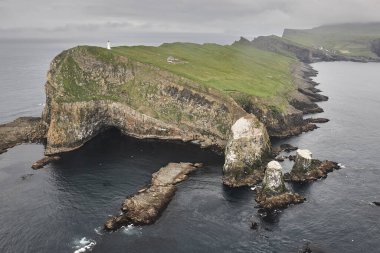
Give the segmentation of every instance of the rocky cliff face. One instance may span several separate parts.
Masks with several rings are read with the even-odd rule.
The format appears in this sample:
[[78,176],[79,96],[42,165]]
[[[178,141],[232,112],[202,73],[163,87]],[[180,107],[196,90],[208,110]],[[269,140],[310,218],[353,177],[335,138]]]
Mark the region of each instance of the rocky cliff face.
[[380,37],[379,39],[373,40],[371,43],[371,48],[372,52],[374,52],[379,58],[380,56]]
[[314,87],[318,84],[314,82],[309,78],[318,74],[309,65],[298,62],[293,67],[292,72],[294,81],[294,85],[298,88],[289,94],[288,103],[283,106],[283,110],[281,111],[264,101],[256,101],[253,99],[247,101],[241,105],[246,111],[255,115],[265,126],[270,137],[283,138],[300,134],[309,131],[316,129],[316,125],[303,119],[304,114],[322,112],[324,111],[314,102],[324,101],[329,99],[325,96],[318,94],[319,90]]
[[237,120],[231,128],[231,136],[225,151],[225,163],[223,169],[223,184],[233,187],[238,187],[248,185],[254,185],[261,181],[263,176],[262,164],[269,153],[271,148],[268,134],[263,124],[257,120],[256,116],[248,115]]
[[305,63],[310,63],[318,61],[329,61],[334,60],[335,55],[330,55],[320,50],[306,47],[280,37],[272,35],[273,36],[261,36],[256,38],[252,41],[252,45],[260,49],[287,55],[291,54],[298,58],[301,61]]
[[12,148],[16,145],[27,142],[42,142],[45,137],[47,129],[46,129],[45,125],[41,123],[41,118],[29,117],[21,117],[9,123],[0,125],[0,154],[6,152],[8,148]]
[[46,105],[43,115],[43,120],[48,127],[46,154],[52,154],[72,150],[77,148],[99,133],[111,127],[115,127],[119,129],[125,134],[140,138],[153,138],[188,141],[192,141],[204,147],[214,147],[221,151],[225,147],[232,124],[239,118],[246,115],[245,111],[230,98],[191,81],[150,65],[138,62],[122,56],[115,56],[104,49],[89,47],[77,47],[60,53],[52,62],[46,85]]

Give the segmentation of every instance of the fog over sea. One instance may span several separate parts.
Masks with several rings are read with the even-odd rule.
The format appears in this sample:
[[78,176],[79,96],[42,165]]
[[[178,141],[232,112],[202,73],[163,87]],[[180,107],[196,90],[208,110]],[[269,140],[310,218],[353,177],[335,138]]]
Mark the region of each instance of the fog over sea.
[[[273,219],[261,220],[257,212],[254,192],[247,188],[231,190],[223,186],[221,181],[223,157],[187,144],[136,140],[121,135],[116,129],[97,137],[80,149],[63,155],[61,160],[36,171],[30,168],[31,164],[43,156],[43,144],[26,144],[15,147],[0,156],[0,253],[29,252],[86,252],[85,246],[93,252],[208,252],[296,252],[308,241],[322,252],[380,252],[380,207],[372,205],[371,201],[380,201],[380,130],[380,63],[333,62],[312,64],[319,74],[315,79],[324,95],[329,96],[330,100],[319,104],[326,112],[313,116],[329,118],[330,122],[320,125],[319,129],[274,144],[288,143],[311,150],[315,158],[340,162],[345,168],[329,174],[327,178],[308,185],[294,187],[288,186],[308,198],[305,203],[289,207]],[[20,116],[40,116],[45,102],[44,85],[50,61],[63,50],[76,45],[76,43],[51,41],[3,41],[0,45],[0,123],[8,122]],[[101,228],[108,215],[117,214],[124,197],[136,192],[150,181],[152,174],[168,162],[204,162],[206,166],[190,176],[188,180],[180,184],[174,198],[155,224],[143,227],[125,227],[114,233],[103,233]],[[249,223],[251,216],[259,222],[259,230],[250,230]],[[289,170],[291,164],[283,163],[284,169]]]

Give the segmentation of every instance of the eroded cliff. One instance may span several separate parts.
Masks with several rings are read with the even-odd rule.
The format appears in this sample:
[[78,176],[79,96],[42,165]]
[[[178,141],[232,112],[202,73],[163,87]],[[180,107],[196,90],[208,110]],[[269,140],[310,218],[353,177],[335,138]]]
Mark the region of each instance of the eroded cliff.
[[46,86],[47,103],[42,117],[48,128],[46,154],[52,154],[76,149],[97,134],[111,127],[115,127],[119,129],[125,134],[139,138],[155,138],[172,140],[191,141],[198,143],[203,147],[213,147],[222,151],[226,144],[232,124],[246,113],[233,99],[217,91],[154,66],[136,61],[124,56],[116,56],[104,49],[92,47],[77,47],[63,52],[54,59],[51,65]]

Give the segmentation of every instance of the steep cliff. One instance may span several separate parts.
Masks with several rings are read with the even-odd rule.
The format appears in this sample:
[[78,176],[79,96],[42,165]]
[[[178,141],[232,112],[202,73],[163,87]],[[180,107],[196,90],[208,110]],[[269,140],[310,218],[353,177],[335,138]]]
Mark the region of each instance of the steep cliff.
[[371,41],[371,51],[377,55],[379,58],[380,56],[380,38],[378,39],[374,39],[376,40]]
[[294,56],[298,58],[301,62],[309,63],[322,60],[325,61],[331,60],[331,56],[328,55],[317,49],[312,49],[280,37],[273,35],[271,36],[261,36],[256,38],[251,42],[254,46],[263,50],[267,50],[273,52],[290,56]]
[[325,25],[309,29],[285,29],[282,38],[315,50],[321,51],[326,55],[331,56],[332,60],[357,61],[361,62],[376,61],[380,61],[378,54],[373,49],[371,42],[376,39],[380,38],[380,23],[348,23],[344,24]]
[[119,129],[125,134],[139,138],[154,138],[187,141],[192,141],[206,147],[212,146],[219,150],[223,150],[229,135],[231,125],[246,112],[229,97],[215,90],[204,86],[188,79],[154,66],[136,61],[124,56],[118,56],[104,49],[91,47],[77,47],[60,53],[52,62],[46,85],[46,105],[43,115],[43,120],[48,126],[46,154],[52,154],[76,149],[97,134],[111,127],[115,127]]

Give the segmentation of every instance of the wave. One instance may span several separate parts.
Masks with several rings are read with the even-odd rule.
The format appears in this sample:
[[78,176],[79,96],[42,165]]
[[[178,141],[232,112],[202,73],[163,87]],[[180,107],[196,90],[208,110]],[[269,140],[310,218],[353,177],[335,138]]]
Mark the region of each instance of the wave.
[[75,249],[74,253],[81,253],[88,252],[92,251],[92,250],[96,244],[96,241],[91,239],[89,239],[85,237],[84,237],[79,240],[79,241],[77,240],[73,243],[77,245],[73,247],[75,248]]

